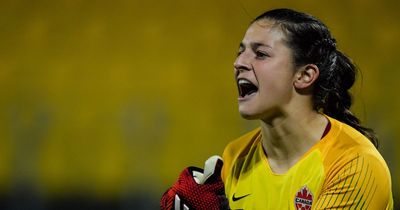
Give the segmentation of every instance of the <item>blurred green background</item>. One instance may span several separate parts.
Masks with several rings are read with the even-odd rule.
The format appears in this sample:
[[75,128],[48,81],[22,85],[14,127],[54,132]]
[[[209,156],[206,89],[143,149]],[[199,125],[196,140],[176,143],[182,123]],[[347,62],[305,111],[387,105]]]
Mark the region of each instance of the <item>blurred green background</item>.
[[400,124],[400,99],[398,95],[400,56],[400,1],[393,0],[307,1],[216,0],[186,1],[179,0],[161,1],[117,0],[113,1],[53,0],[1,0],[0,9],[0,187],[0,209],[157,209],[161,195],[175,180],[182,169],[189,165],[201,166],[209,156],[221,153],[228,142],[257,126],[258,122],[242,120],[237,111],[237,91],[233,79],[233,64],[239,43],[250,21],[264,10],[281,7],[288,7],[311,13],[327,24],[338,41],[338,46],[355,61],[363,72],[353,90],[355,101],[354,110],[365,124],[375,129],[380,137],[380,150],[391,169],[394,193],[397,201],[400,193]]

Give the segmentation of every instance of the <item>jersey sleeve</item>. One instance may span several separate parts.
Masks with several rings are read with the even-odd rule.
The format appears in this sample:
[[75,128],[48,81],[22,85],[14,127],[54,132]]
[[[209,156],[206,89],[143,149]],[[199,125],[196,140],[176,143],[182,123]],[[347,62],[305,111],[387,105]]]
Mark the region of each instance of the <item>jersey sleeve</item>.
[[374,154],[357,154],[354,157],[339,161],[330,168],[320,194],[313,209],[380,209],[393,210],[393,201],[391,189],[391,180],[389,171],[382,157]]

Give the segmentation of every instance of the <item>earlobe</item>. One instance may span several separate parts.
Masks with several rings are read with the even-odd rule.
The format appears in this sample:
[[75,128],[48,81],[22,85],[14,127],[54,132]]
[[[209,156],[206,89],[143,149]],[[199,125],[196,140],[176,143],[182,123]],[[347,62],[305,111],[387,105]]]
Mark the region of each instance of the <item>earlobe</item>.
[[308,64],[298,69],[298,70],[295,75],[294,86],[298,89],[304,89],[312,86],[312,85],[316,80],[319,76],[319,68],[314,64]]

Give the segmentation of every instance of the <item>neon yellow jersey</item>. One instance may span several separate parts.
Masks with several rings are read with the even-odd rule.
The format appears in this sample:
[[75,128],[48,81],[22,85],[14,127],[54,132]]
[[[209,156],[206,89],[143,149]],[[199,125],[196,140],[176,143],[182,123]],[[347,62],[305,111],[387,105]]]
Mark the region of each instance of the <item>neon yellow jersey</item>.
[[304,209],[371,209],[376,210],[393,209],[393,203],[390,172],[383,158],[368,139],[351,127],[332,118],[328,117],[331,127],[328,133],[315,145],[293,166],[285,174],[276,174],[271,171],[267,158],[262,148],[260,127],[232,142],[226,147],[223,155],[224,163],[222,177],[231,209],[255,209],[259,210]]

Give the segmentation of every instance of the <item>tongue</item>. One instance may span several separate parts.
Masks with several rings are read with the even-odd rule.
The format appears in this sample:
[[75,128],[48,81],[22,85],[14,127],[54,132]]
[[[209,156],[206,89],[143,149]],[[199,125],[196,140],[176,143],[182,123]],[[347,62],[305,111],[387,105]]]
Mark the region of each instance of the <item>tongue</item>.
[[247,95],[251,95],[253,93],[257,92],[257,90],[250,90],[250,91],[245,94]]
[[258,89],[255,85],[249,84],[242,84],[240,89],[241,91],[240,90],[240,95],[243,97],[249,95],[258,91]]

